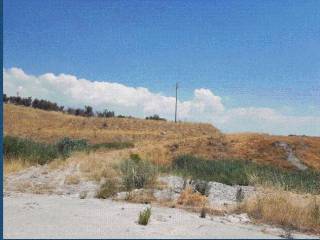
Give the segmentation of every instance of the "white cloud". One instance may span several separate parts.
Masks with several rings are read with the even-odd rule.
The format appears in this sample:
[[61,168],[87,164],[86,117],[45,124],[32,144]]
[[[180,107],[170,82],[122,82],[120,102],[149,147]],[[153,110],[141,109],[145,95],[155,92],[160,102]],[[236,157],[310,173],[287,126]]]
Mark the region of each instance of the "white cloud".
[[[106,108],[116,111],[117,114],[122,114],[143,117],[153,114],[158,114],[168,119],[172,119],[174,112],[175,98],[157,93],[153,93],[146,88],[140,87],[135,88],[112,82],[106,82],[91,81],[84,79],[79,79],[73,75],[48,73],[38,76],[26,74],[22,69],[16,68],[3,69],[4,88],[4,92],[10,95],[16,95],[17,90],[23,96],[29,96],[51,100],[63,105],[72,107],[90,105],[99,110]],[[253,131],[266,132],[278,134],[297,134],[320,135],[320,116],[288,116],[270,108],[257,108],[255,107],[226,109],[222,102],[222,98],[216,95],[209,89],[200,88],[193,91],[193,98],[187,101],[179,101],[179,118],[183,120],[209,122],[213,124],[224,131]]]

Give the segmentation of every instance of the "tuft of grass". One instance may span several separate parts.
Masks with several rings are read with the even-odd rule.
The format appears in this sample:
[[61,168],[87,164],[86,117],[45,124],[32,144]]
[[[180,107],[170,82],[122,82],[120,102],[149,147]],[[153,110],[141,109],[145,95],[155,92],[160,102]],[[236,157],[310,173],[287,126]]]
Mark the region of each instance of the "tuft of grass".
[[155,182],[157,173],[156,169],[150,161],[144,160],[139,157],[139,155],[135,154],[131,154],[130,158],[123,161],[120,165],[120,170],[122,174],[122,178],[123,184],[126,190],[131,190],[135,188],[139,189],[144,187],[153,185]]
[[117,193],[119,189],[117,180],[113,178],[108,178],[110,179],[106,179],[106,180],[100,187],[96,194],[96,198],[106,199],[113,196]]
[[149,222],[151,215],[151,208],[149,207],[139,213],[139,215],[138,224],[143,225],[147,225]]
[[295,191],[305,193],[320,194],[320,172],[313,170],[309,170],[303,171],[282,169],[269,165],[258,164],[250,161],[236,160],[208,160],[187,155],[183,155],[176,158],[172,163],[172,168],[175,173],[195,179],[200,179],[208,181],[215,181],[230,185],[255,185],[257,184],[278,186],[285,190]]

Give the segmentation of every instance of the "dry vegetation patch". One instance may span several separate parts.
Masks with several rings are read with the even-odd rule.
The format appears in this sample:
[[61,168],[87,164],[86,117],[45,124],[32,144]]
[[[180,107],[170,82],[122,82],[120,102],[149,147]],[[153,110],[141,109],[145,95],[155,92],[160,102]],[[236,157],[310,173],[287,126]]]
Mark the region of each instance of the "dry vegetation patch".
[[8,176],[10,174],[18,172],[27,168],[31,166],[31,164],[27,161],[25,161],[21,159],[14,159],[10,158],[8,159],[4,159],[3,168],[4,166],[3,172],[4,170],[4,176]]
[[80,183],[80,179],[79,175],[75,175],[77,174],[73,175],[67,175],[65,178],[65,179],[64,183],[68,185],[75,185]]
[[240,207],[241,211],[247,212],[250,216],[259,221],[297,229],[307,231],[312,231],[320,233],[320,195],[305,195],[282,191],[273,189],[254,196],[245,201]]
[[186,207],[191,207],[195,209],[201,209],[207,205],[207,197],[203,195],[202,195],[198,192],[194,192],[191,187],[187,187],[180,195],[177,201],[178,204],[183,206]]

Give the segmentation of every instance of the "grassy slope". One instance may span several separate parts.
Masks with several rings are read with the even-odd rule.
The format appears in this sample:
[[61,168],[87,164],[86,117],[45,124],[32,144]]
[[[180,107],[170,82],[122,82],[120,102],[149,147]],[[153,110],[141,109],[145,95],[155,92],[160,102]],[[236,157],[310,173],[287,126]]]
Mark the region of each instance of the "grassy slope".
[[169,122],[135,119],[109,118],[107,119],[79,117],[69,115],[56,112],[51,112],[7,104],[4,104],[4,134],[30,138],[47,142],[53,142],[63,137],[67,136],[71,138],[86,139],[91,143],[99,143],[117,141],[133,141],[142,157],[145,156],[156,162],[162,163],[172,160],[172,158],[180,154],[192,154],[211,159],[237,158],[242,159],[251,159],[258,162],[268,163],[287,168],[292,167],[286,159],[286,153],[281,149],[274,147],[274,142],[279,141],[285,141],[292,145],[297,156],[307,165],[320,170],[320,137],[302,137],[296,136],[292,137],[265,135],[267,134],[222,134],[219,130],[208,124],[182,123],[177,124]]

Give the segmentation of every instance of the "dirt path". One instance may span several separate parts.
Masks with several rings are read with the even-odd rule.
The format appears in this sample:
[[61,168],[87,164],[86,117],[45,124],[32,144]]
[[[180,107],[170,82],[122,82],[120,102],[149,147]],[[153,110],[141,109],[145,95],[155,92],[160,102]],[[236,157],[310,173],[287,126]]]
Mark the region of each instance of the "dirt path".
[[[15,194],[4,198],[4,237],[7,238],[157,238],[266,238],[279,238],[279,235],[283,234],[283,230],[266,226],[258,226],[242,222],[241,217],[233,216],[224,217],[200,218],[198,214],[187,212],[180,209],[176,209],[152,206],[152,214],[150,223],[146,226],[137,225],[137,220],[139,212],[147,206],[140,204],[133,204],[108,200],[88,199],[82,199],[63,196],[26,194]],[[300,238],[307,237],[306,235],[295,235]]]

